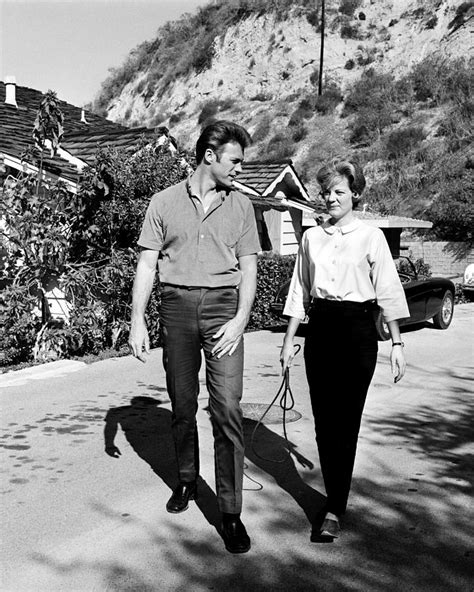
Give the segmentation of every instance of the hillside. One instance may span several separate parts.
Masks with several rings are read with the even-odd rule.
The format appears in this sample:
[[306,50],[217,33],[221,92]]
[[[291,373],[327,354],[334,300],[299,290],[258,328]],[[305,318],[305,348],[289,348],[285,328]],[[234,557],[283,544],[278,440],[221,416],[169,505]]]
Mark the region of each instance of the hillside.
[[465,58],[472,54],[473,2],[454,0],[326,0],[326,14],[323,97],[317,97],[320,45],[320,11],[315,0],[214,0],[203,8],[159,29],[156,38],[137,47],[122,66],[111,72],[94,103],[94,109],[115,121],[129,125],[167,125],[184,148],[191,149],[203,123],[213,117],[228,118],[245,124],[256,141],[247,158],[271,159],[292,158],[314,196],[318,190],[314,180],[315,169],[327,156],[350,152],[365,164],[373,188],[367,200],[379,209],[421,216],[429,215],[447,177],[443,171],[436,187],[415,181],[425,170],[458,154],[455,165],[448,161],[440,168],[456,169],[462,195],[472,192],[472,169],[468,150],[471,138],[466,130],[472,114],[472,72]]

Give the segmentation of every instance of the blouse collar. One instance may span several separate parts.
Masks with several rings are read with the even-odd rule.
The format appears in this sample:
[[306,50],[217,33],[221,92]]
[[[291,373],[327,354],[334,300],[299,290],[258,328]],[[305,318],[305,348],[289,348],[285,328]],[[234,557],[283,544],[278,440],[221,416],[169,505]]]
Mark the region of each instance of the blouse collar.
[[342,226],[336,226],[332,224],[328,221],[326,221],[320,226],[329,234],[334,234],[338,230],[343,234],[351,232],[360,227],[361,223],[358,219],[354,219],[350,222]]

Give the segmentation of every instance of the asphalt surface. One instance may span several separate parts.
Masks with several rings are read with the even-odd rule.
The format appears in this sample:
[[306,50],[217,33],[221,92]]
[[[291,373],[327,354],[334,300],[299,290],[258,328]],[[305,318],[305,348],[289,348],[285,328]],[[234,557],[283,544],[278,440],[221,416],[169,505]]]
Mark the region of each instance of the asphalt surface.
[[[247,334],[244,403],[247,456],[243,518],[253,542],[250,553],[238,556],[227,553],[219,534],[219,519],[214,492],[213,447],[204,382],[200,394],[198,418],[201,448],[200,498],[179,516],[166,513],[165,505],[176,479],[174,455],[170,437],[170,412],[160,350],[153,351],[146,365],[130,357],[106,360],[89,365],[65,361],[0,376],[1,425],[1,590],[5,592],[104,591],[154,592],[354,590],[368,592],[399,591],[473,591],[472,550],[474,515],[473,509],[472,380],[474,305],[456,306],[454,321],[446,332],[427,327],[403,332],[409,367],[404,381],[394,386],[388,365],[389,343],[380,344],[379,361],[364,414],[350,502],[341,538],[331,545],[310,543],[310,521],[324,502],[324,489],[319,468],[302,356],[298,355],[291,371],[291,385],[296,401],[286,426],[293,454],[286,455],[280,410],[273,407],[251,443],[251,435],[258,418],[277,392],[281,379],[277,362],[283,333],[266,331]],[[122,455],[116,459],[104,453],[104,426],[118,448]]]

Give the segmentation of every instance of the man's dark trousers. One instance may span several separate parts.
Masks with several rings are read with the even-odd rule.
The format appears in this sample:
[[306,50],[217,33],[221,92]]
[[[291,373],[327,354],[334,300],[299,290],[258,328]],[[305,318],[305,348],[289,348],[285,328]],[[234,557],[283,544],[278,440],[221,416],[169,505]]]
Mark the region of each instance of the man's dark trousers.
[[244,444],[240,403],[243,387],[243,338],[231,356],[224,354],[220,359],[210,354],[218,339],[212,338],[220,327],[235,316],[238,304],[238,291],[235,287],[223,288],[188,288],[165,285],[163,289],[160,318],[163,338],[163,361],[166,372],[167,386],[172,405],[172,429],[176,450],[180,481],[190,482],[195,480],[199,473],[199,456],[196,417],[199,388],[198,374],[201,366],[201,348],[204,352],[206,365],[206,384],[209,395],[209,406],[214,436],[216,485],[219,507],[222,512],[237,513],[241,512],[244,451]]

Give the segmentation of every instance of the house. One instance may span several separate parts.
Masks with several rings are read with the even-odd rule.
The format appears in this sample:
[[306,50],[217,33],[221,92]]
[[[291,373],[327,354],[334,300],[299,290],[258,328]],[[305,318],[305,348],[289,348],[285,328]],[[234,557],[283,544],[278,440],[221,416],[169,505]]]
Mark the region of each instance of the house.
[[[43,153],[42,171],[43,177],[53,181],[61,179],[72,193],[76,192],[81,172],[85,166],[93,165],[97,148],[109,146],[133,150],[141,137],[146,137],[156,146],[169,139],[170,150],[176,150],[176,144],[166,128],[150,129],[142,127],[131,129],[115,123],[93,113],[59,100],[59,107],[64,116],[65,135],[55,156]],[[4,83],[0,81],[0,182],[10,175],[16,177],[21,172],[39,173],[33,157],[24,154],[34,145],[32,134],[37,111],[44,95],[39,91],[16,85],[14,77],[7,77]]]
[[[312,200],[290,159],[279,162],[264,162],[258,161],[244,162],[242,171],[235,182],[237,188],[248,195],[254,206],[262,249],[286,255],[296,253],[302,234],[306,228],[316,225],[316,216],[326,210],[321,201]],[[166,128],[149,129],[144,127],[128,128],[93,113],[59,100],[59,107],[64,115],[65,133],[60,147],[55,156],[43,153],[43,176],[53,180],[60,179],[65,182],[71,192],[76,192],[82,169],[94,163],[97,148],[109,146],[135,151],[138,142],[143,137],[156,148],[166,143],[170,151],[177,151],[176,142]],[[14,77],[7,77],[4,83],[0,81],[0,185],[8,176],[17,177],[22,171],[38,173],[38,168],[33,159],[24,159],[24,154],[33,144],[32,132],[37,111],[44,95],[39,91],[16,85]],[[384,232],[395,257],[400,253],[400,236],[403,228],[431,228],[431,222],[391,216],[381,216],[365,211],[356,214],[368,223],[379,226]]]
[[315,215],[321,211],[321,204],[311,200],[305,187],[294,168],[291,159],[279,162],[264,162],[256,161],[244,162],[242,172],[238,175],[235,186],[249,196],[254,206],[259,233],[263,251],[271,250],[284,255],[297,253],[302,234],[306,228],[316,225]]
[[[254,206],[261,239],[262,250],[273,250],[282,254],[296,253],[303,228],[314,224],[314,207],[290,160],[279,163],[246,162],[235,186],[249,196]],[[43,153],[42,176],[53,181],[61,179],[72,193],[76,193],[82,169],[94,163],[97,148],[109,146],[132,151],[143,136],[155,148],[167,142],[169,151],[177,151],[176,142],[166,128],[151,129],[142,127],[128,128],[59,99],[59,106],[64,116],[64,135],[60,147],[55,155]],[[16,177],[22,172],[38,173],[38,168],[33,159],[25,156],[27,149],[33,146],[32,132],[37,111],[44,95],[39,91],[16,85],[14,77],[8,77],[4,83],[0,81],[0,183],[9,176]]]

